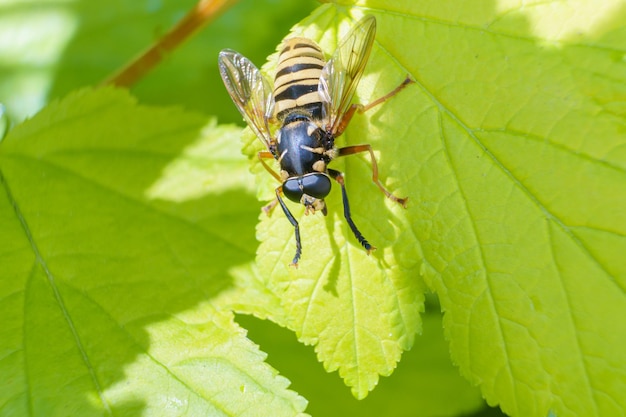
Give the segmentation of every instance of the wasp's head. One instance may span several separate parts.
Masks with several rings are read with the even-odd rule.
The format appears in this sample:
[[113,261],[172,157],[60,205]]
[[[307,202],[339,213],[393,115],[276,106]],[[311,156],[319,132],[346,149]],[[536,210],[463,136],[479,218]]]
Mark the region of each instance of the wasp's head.
[[283,184],[283,192],[286,197],[292,201],[302,203],[305,207],[305,214],[314,213],[319,210],[326,216],[326,206],[323,198],[329,194],[331,187],[331,182],[329,176],[324,173],[310,173],[305,175],[288,178]]

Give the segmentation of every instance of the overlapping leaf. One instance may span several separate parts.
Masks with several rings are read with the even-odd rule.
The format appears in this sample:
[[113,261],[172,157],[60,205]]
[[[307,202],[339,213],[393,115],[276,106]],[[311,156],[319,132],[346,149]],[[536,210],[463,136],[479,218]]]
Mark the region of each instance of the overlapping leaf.
[[[300,415],[307,402],[286,388],[289,383],[263,362],[265,357],[233,321],[231,312],[217,311],[210,301],[230,284],[229,270],[252,259],[254,248],[253,224],[257,205],[246,185],[246,163],[237,150],[239,129],[208,124],[205,118],[173,109],[140,108],[127,93],[111,90],[78,92],[49,107],[33,119],[14,129],[0,144],[0,319],[0,412],[4,415],[80,416],[122,414],[131,415]],[[201,178],[207,164],[218,171]]]
[[292,205],[301,224],[304,248],[299,270],[287,268],[294,251],[293,230],[279,212],[261,222],[257,233],[262,242],[256,258],[272,289],[282,299],[286,323],[304,342],[313,344],[328,370],[337,369],[359,397],[376,384],[377,374],[389,374],[418,327],[416,315],[420,307],[420,275],[439,293],[446,314],[445,325],[453,357],[469,380],[479,384],[490,403],[499,404],[511,415],[625,415],[626,324],[620,318],[626,315],[624,252],[626,248],[626,144],[624,104],[626,100],[626,10],[619,2],[539,3],[535,5],[443,2],[435,3],[363,1],[351,6],[324,5],[297,29],[332,51],[340,32],[364,12],[377,17],[379,28],[372,57],[357,96],[366,103],[395,87],[408,73],[417,83],[363,117],[357,114],[342,143],[370,143],[378,150],[381,179],[395,193],[411,197],[407,211],[385,200],[369,180],[370,172],[366,158],[348,158],[334,166],[345,173],[355,221],[379,251],[367,258],[344,223],[338,189],[328,199],[330,216],[305,217]]

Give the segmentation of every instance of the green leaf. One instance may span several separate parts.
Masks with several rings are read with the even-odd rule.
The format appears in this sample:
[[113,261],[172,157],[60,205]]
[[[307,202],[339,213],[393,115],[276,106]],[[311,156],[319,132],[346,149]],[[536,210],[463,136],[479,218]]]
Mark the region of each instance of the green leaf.
[[[315,354],[310,348],[299,344],[291,332],[267,321],[248,316],[238,316],[237,321],[248,330],[248,336],[260,345],[261,349],[268,354],[268,362],[293,382],[294,389],[309,400],[308,410],[312,415],[337,416],[353,415],[382,417],[414,414],[416,409],[425,415],[448,416],[469,415],[484,406],[480,393],[459,375],[457,368],[451,364],[446,343],[443,337],[442,318],[435,303],[429,303],[429,312],[424,317],[424,333],[410,352],[405,353],[396,371],[388,378],[383,378],[373,392],[363,400],[356,400],[335,375],[327,373],[315,359]],[[232,288],[222,292],[214,302],[218,307],[257,316],[278,323],[285,322],[285,312],[281,309],[279,296],[270,292],[263,275],[254,264],[236,268],[233,272],[234,282]],[[476,413],[471,415],[477,417],[484,415]],[[503,415],[499,413],[488,416]]]
[[[370,142],[377,152],[381,180],[394,194],[411,197],[407,211],[385,199],[371,182],[368,158],[349,157],[332,166],[346,173],[346,183],[355,222],[378,251],[367,257],[343,220],[339,187],[328,196],[329,216],[302,216],[303,209],[288,203],[301,226],[303,254],[299,269],[287,267],[295,251],[293,229],[279,210],[259,224],[257,235],[262,240],[256,259],[270,289],[282,301],[281,323],[296,331],[300,340],[313,345],[328,371],[337,369],[359,399],[375,386],[379,375],[389,375],[419,329],[418,313],[422,304],[421,276],[439,295],[445,315],[444,325],[454,360],[466,377],[479,386],[490,404],[500,404],[504,411],[513,416],[584,416],[626,415],[626,322],[626,269],[622,258],[626,248],[626,59],[626,9],[619,1],[541,2],[531,7],[521,2],[507,4],[446,2],[430,3],[372,0],[349,5],[324,5],[293,31],[319,41],[324,51],[333,52],[337,40],[358,17],[366,13],[377,17],[378,31],[372,55],[356,95],[365,104],[392,90],[408,74],[417,82],[365,115],[356,115],[338,146]],[[258,168],[264,199],[271,200],[271,177]]]
[[[307,401],[287,389],[288,381],[263,362],[266,356],[247,339],[229,311],[217,310],[210,300],[230,285],[230,270],[249,263],[254,253],[253,225],[258,206],[247,185],[247,163],[239,152],[239,128],[219,127],[200,116],[173,109],[139,107],[127,93],[106,89],[78,92],[48,107],[34,118],[15,128],[0,144],[0,318],[0,415],[88,416],[93,415],[301,415]],[[224,172],[206,173],[206,165]],[[184,171],[188,183],[177,180]]]
[[7,132],[9,127],[9,121],[5,106],[1,103],[0,104],[0,141],[3,139]]
[[[368,257],[345,224],[339,191],[334,191],[327,199],[329,216],[303,216],[303,208],[287,203],[300,223],[304,249],[298,270],[289,266],[295,251],[293,229],[278,208],[270,218],[263,218],[256,232],[261,244],[257,253],[257,264],[266,274],[266,284],[281,300],[284,320],[277,321],[295,331],[302,342],[315,345],[318,356],[328,371],[338,370],[357,398],[362,398],[377,385],[379,375],[391,375],[403,350],[411,348],[415,334],[420,328],[419,313],[422,309],[423,285],[406,271],[412,271],[416,275],[420,266],[419,256],[409,260],[400,268],[393,252],[392,242],[397,241],[401,248],[407,237],[415,249],[414,237],[404,233],[391,219],[404,216],[404,209],[395,203],[387,202],[371,180],[371,172],[365,158],[348,158],[334,167],[347,173],[346,182],[355,221],[369,240],[378,250]],[[293,32],[319,41],[324,50],[334,50],[329,45],[337,40],[335,21],[343,17],[332,7],[320,8]],[[400,196],[404,195],[397,181],[386,181],[386,178],[398,178],[393,162],[384,157],[379,160],[388,163],[382,175],[388,187]],[[270,200],[276,184],[269,184],[267,173],[257,166],[254,170],[262,175],[262,196]],[[385,117],[397,110],[400,118],[402,101],[394,99],[385,105]],[[407,131],[402,124],[390,122],[386,128],[391,135]],[[388,93],[405,78],[404,74],[380,87]],[[252,146],[246,146],[246,152],[253,158],[256,154],[256,140],[251,138]],[[344,143],[358,143],[353,137],[356,128],[344,135]],[[372,85],[366,81],[372,77],[367,73],[359,89]],[[366,136],[373,145],[378,138],[370,133]],[[381,220],[371,227],[367,220],[374,218]],[[397,148],[398,143],[387,142],[386,148]],[[345,33],[350,25],[345,21],[340,32]],[[387,122],[378,121],[378,126],[387,126]],[[359,125],[363,121],[354,121],[353,126]],[[361,125],[361,132],[367,129]]]

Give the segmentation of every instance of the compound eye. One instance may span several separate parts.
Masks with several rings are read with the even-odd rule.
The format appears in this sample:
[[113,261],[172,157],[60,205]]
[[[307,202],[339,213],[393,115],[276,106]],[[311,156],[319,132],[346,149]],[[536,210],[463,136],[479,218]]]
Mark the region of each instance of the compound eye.
[[330,179],[327,175],[319,173],[320,174],[312,174],[306,175],[301,178],[301,181],[304,193],[308,195],[316,198],[321,199],[325,198],[330,192],[331,188],[331,183]]
[[303,195],[303,191],[300,185],[300,182],[298,178],[289,178],[283,183],[282,188],[284,195],[291,201],[299,203]]

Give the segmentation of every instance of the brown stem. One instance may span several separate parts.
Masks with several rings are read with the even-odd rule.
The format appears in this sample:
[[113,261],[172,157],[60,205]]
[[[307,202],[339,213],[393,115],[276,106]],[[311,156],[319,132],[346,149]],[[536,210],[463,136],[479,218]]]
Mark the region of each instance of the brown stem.
[[192,10],[171,30],[145,51],[120,70],[102,82],[101,85],[112,85],[120,87],[130,87],[161,62],[166,55],[175,49],[195,32],[222,13],[237,2],[237,0],[199,0]]

